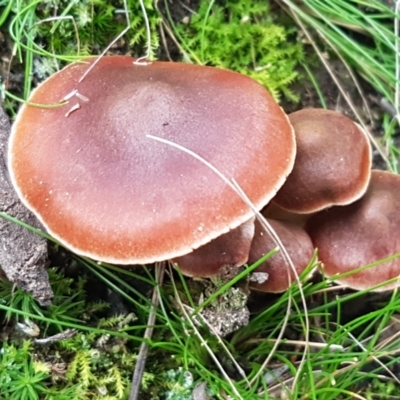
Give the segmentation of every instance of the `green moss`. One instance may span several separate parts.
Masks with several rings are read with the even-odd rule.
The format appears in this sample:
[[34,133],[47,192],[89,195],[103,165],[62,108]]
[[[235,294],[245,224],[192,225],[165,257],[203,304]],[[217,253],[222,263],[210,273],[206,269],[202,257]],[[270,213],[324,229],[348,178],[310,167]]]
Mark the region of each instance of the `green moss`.
[[[112,336],[113,332],[131,328],[136,319],[133,313],[125,315],[114,315],[106,318],[102,317],[105,303],[90,303],[87,298],[85,287],[89,286],[83,276],[77,280],[64,277],[51,268],[49,273],[54,295],[53,305],[46,308],[40,308],[32,297],[18,289],[14,291],[11,283],[0,278],[0,292],[3,306],[16,308],[33,316],[37,315],[46,317],[52,320],[51,324],[25,317],[9,332],[6,340],[0,340],[0,400],[10,399],[21,400],[63,400],[71,399],[92,400],[97,399],[120,400],[128,397],[133,369],[137,359],[136,348],[129,340],[129,336],[123,337]],[[62,338],[39,345],[34,341],[39,335],[46,337],[55,333],[67,333],[59,323],[63,322],[81,323],[93,328],[77,333],[71,338],[69,334]],[[1,316],[12,326],[18,317],[8,313]],[[154,374],[146,371],[144,378],[149,387],[154,381]]]
[[223,7],[214,2],[202,0],[198,12],[192,16],[188,24],[180,24],[176,26],[176,31],[185,49],[193,58],[197,58],[201,63],[233,70],[247,75],[253,78],[269,89],[275,98],[279,99],[282,94],[288,99],[294,101],[298,101],[298,96],[290,90],[290,85],[298,76],[296,69],[297,64],[304,58],[301,43],[287,40],[293,32],[272,22],[268,4],[265,0],[231,0],[224,2]]
[[[11,2],[11,6],[0,16],[0,29],[7,31],[13,47],[9,49],[11,63],[10,68],[16,76],[22,74],[23,84],[13,82],[13,94],[26,99],[29,95],[33,87],[68,63],[87,56],[101,54],[116,39],[109,51],[115,54],[129,54],[136,57],[145,56],[147,49],[147,37],[145,19],[139,3],[135,0],[127,0],[129,14],[127,19],[123,0],[110,1],[106,0],[45,0],[39,1],[22,0]],[[151,31],[151,43],[149,51],[149,58],[154,59],[159,46],[158,26],[162,18],[155,9],[152,0],[144,0]],[[7,96],[6,107],[13,116],[18,107]],[[9,88],[2,87],[2,95],[6,97],[4,90]]]
[[[36,16],[41,23],[37,26],[38,40],[42,39],[45,49],[52,53],[60,55],[88,55],[101,53],[127,26],[126,16],[123,1],[91,0],[76,1],[64,0],[55,0],[40,3],[36,10]],[[146,31],[143,14],[138,1],[134,0],[127,0],[129,15],[129,29],[113,48],[114,51],[128,52],[135,56],[143,56],[143,50],[146,46]],[[151,0],[144,0],[151,29],[151,45],[150,58],[154,58],[154,51],[159,47],[158,26],[160,19]],[[49,20],[55,13],[59,17],[55,20]]]

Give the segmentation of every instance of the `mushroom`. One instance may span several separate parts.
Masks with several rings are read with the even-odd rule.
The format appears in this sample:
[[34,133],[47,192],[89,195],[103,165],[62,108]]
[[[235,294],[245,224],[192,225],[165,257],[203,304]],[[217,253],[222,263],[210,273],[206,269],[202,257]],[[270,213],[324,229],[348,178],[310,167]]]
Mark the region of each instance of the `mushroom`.
[[[400,240],[399,236],[400,218],[400,176],[392,173],[374,170],[372,173],[369,187],[365,195],[355,203],[345,206],[338,206],[319,212],[309,220],[306,228],[314,244],[318,249],[318,256],[323,264],[323,270],[326,276],[335,278],[338,274],[348,273],[356,269],[400,253]],[[395,258],[369,268],[335,280],[339,283],[358,290],[363,290],[400,276],[400,258]],[[380,291],[392,289],[399,286],[399,281],[383,286],[375,290]]]
[[[119,264],[143,264],[180,257],[239,226],[253,216],[252,210],[218,174],[183,149],[188,149],[216,168],[228,179],[235,179],[257,209],[266,205],[276,193],[293,167],[295,152],[294,132],[285,114],[264,87],[248,77],[227,70],[181,63],[153,62],[146,65],[135,65],[131,57],[112,56],[72,64],[50,77],[32,92],[28,102],[41,103],[67,102],[59,107],[43,108],[25,104],[19,112],[11,134],[8,157],[11,179],[19,196],[25,205],[36,214],[49,233],[74,252],[97,260]],[[84,79],[79,79],[95,60],[99,61]],[[168,143],[151,139],[148,135],[160,138]],[[168,145],[172,142],[179,144],[181,149]]]
[[364,131],[349,118],[336,112],[322,109],[305,109],[290,114],[289,119],[296,133],[297,151],[295,165],[288,179],[272,201],[283,209],[296,213],[312,213],[334,205],[342,205],[349,204],[357,200],[365,193],[369,181],[372,155],[369,141]]
[[227,233],[222,235],[203,246],[186,255],[172,260],[175,267],[180,269],[183,274],[187,276],[193,276],[205,278],[216,276],[226,268],[234,270],[243,265],[247,262],[255,228],[254,223],[254,217],[248,221]]
[[[279,293],[287,290],[296,279],[296,274],[299,275],[303,272],[310,262],[313,256],[314,248],[310,238],[304,229],[290,222],[267,219],[268,222],[274,230],[280,239],[292,261],[296,271],[295,273],[281,252],[276,253],[264,262],[254,271],[250,277],[250,288],[260,291],[271,293]],[[253,264],[277,246],[274,241],[266,231],[258,220],[256,220],[254,238],[252,242],[248,262],[249,265]]]

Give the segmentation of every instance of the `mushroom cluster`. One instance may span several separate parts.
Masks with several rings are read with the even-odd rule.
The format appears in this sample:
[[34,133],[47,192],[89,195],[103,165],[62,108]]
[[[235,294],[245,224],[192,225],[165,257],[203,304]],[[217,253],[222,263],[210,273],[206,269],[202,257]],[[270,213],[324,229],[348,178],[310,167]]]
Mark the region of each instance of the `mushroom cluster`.
[[[50,234],[74,252],[101,261],[124,265],[144,264],[171,259],[186,275],[207,277],[215,275],[224,267],[238,268],[246,263],[252,263],[277,246],[254,216],[255,210],[261,210],[285,247],[294,265],[294,270],[281,254],[276,254],[257,269],[251,284],[255,289],[276,292],[284,291],[309,262],[316,245],[327,274],[335,274],[333,265],[341,264],[331,255],[343,255],[347,249],[352,255],[344,256],[342,265],[353,268],[397,252],[395,237],[392,247],[375,242],[376,251],[364,251],[365,259],[352,253],[373,241],[370,225],[379,223],[390,238],[389,226],[397,223],[391,212],[396,208],[389,198],[388,180],[398,178],[385,173],[373,173],[370,187],[371,150],[365,133],[348,118],[332,111],[320,110],[303,110],[287,116],[264,87],[247,77],[230,71],[180,63],[152,62],[144,66],[125,56],[110,56],[72,64],[50,77],[32,92],[27,104],[22,107],[13,126],[9,142],[8,165],[12,182],[21,200],[37,217]],[[342,238],[338,233],[347,229],[348,214],[362,214],[367,220],[359,223],[356,217],[348,222],[355,231]],[[379,214],[379,206],[391,210],[384,222]],[[235,184],[246,194],[246,199],[236,193]],[[394,276],[390,272],[381,275],[382,279]],[[52,104],[42,108],[37,104]],[[394,192],[390,199],[399,197]]]
[[266,215],[273,215],[279,219],[295,221],[298,226],[304,227],[318,253],[321,268],[326,276],[347,287],[358,290],[371,289],[377,291],[389,290],[399,286],[400,268],[400,261],[396,254],[400,252],[400,241],[395,232],[400,223],[400,176],[389,172],[371,170],[371,151],[368,139],[361,128],[343,115],[327,110],[307,109],[288,115],[295,130],[298,149],[294,168],[288,179],[266,210]]
[[400,259],[394,255],[400,252],[400,240],[396,232],[400,225],[400,176],[389,172],[374,170],[366,193],[360,200],[344,207],[332,207],[311,217],[307,224],[307,230],[314,244],[318,249],[319,258],[323,263],[323,268],[326,276],[333,277],[338,275],[337,282],[354,289],[361,290],[373,288],[377,291],[389,290],[399,286],[400,270]]

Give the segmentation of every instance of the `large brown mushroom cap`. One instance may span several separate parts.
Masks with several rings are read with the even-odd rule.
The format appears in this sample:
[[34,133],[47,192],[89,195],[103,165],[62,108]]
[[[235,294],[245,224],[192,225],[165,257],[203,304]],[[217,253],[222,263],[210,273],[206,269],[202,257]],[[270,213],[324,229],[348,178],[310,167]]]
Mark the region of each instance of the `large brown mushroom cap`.
[[[393,255],[400,252],[400,176],[387,172],[373,170],[369,187],[365,195],[358,201],[350,205],[341,207],[335,207],[322,211],[311,218],[308,223],[306,229],[309,233],[314,244],[318,249],[318,256],[324,265],[324,271],[327,277],[333,277],[337,274],[342,274],[367,265]],[[363,290],[396,277],[400,276],[400,259],[397,258],[337,280],[337,282],[358,290]],[[396,287],[400,282],[379,288],[379,290],[387,290]]]
[[295,213],[310,213],[318,211],[333,205],[345,205],[355,201],[363,195],[367,188],[370,176],[371,160],[371,148],[367,137],[363,130],[349,118],[339,113],[330,110],[318,109],[304,109],[288,115],[296,134],[297,150],[295,165],[292,172],[283,186],[273,201],[282,208]]
[[267,91],[252,79],[236,73],[215,68],[176,63],[154,62],[146,66],[134,65],[130,57],[103,57],[81,83],[77,82],[88,67],[88,63],[74,63],[49,78],[32,93],[29,101],[39,103],[57,103],[70,93],[75,93],[64,107],[42,108],[23,105],[12,130],[9,148],[9,167],[12,180],[21,199],[39,218],[51,234],[67,247],[80,254],[104,261],[123,264],[147,263],[181,256],[238,226],[251,218],[252,212],[239,196],[219,177],[202,163],[183,151],[148,138],[149,134],[178,143],[201,156],[216,167],[229,179],[234,178],[258,209],[266,205],[283,183],[293,166],[295,151],[294,135],[286,116]]

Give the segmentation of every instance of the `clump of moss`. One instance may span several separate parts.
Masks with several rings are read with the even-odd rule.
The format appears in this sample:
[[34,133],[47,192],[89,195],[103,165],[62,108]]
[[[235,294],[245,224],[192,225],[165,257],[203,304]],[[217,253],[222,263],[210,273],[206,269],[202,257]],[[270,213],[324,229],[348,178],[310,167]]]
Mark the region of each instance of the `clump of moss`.
[[158,26],[161,20],[152,0],[144,0],[151,33],[150,49],[147,49],[148,41],[144,14],[138,1],[134,0],[127,0],[129,22],[123,0],[84,0],[80,1],[60,0],[48,0],[38,1],[22,0],[17,2],[10,2],[0,18],[0,26],[7,39],[9,63],[5,68],[0,65],[0,75],[5,84],[1,87],[2,95],[6,98],[5,107],[12,116],[16,114],[19,105],[4,91],[9,91],[15,96],[26,99],[29,95],[33,87],[68,63],[87,56],[101,54],[116,39],[109,52],[115,54],[128,54],[136,57],[143,56],[149,51],[149,58],[154,59],[159,48]]
[[265,0],[227,0],[223,6],[216,3],[202,0],[199,8],[187,24],[180,24],[176,27],[178,36],[186,51],[204,64],[233,70],[250,76],[265,86],[278,101],[282,94],[289,100],[297,101],[298,97],[290,88],[290,84],[299,76],[296,67],[303,58],[302,44],[287,39],[293,32],[272,22],[269,6]]
[[[110,2],[106,0],[87,0],[71,2],[70,0],[54,0],[41,3],[36,10],[38,39],[42,41],[47,51],[60,55],[71,55],[76,56],[78,51],[83,55],[99,54],[127,27],[126,14],[123,1],[119,0]],[[127,0],[129,15],[129,29],[113,49],[113,52],[128,52],[136,56],[142,56],[147,40],[143,13],[139,2],[135,0]],[[144,0],[151,31],[151,58],[154,58],[154,51],[159,48],[158,28],[160,18],[154,7],[152,0]]]

